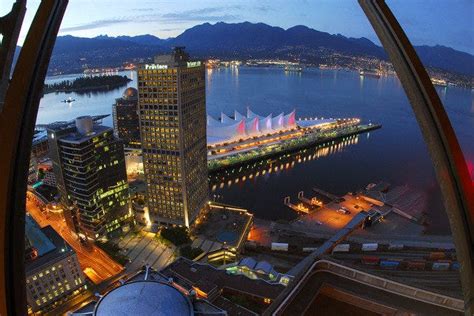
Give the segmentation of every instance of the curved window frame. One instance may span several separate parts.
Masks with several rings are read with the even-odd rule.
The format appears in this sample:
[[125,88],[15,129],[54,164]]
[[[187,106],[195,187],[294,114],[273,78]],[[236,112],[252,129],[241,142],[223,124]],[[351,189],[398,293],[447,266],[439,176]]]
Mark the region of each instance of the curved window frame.
[[[1,315],[26,314],[26,303],[24,275],[24,223],[27,174],[31,148],[31,142],[44,80],[54,44],[68,1],[64,0],[43,0],[40,5],[27,35],[11,80],[5,76],[10,73],[11,59],[5,59],[7,63],[1,65],[2,74],[1,83],[6,87],[6,93],[0,93],[0,132],[0,147],[2,151],[0,158],[0,239],[0,309]],[[358,0],[390,58],[412,106],[429,151],[443,196],[461,267],[460,271],[463,289],[466,316],[474,313],[474,278],[473,274],[474,250],[474,193],[466,162],[445,110],[428,76],[413,47],[394,16],[383,0]],[[11,50],[15,48],[26,5],[26,0],[18,0],[15,4],[9,22],[4,17],[0,21],[1,31],[4,35],[11,29],[10,36],[2,41],[0,56],[12,56]],[[266,313],[273,313],[281,300],[276,300]],[[290,285],[280,297],[288,296],[294,287]]]

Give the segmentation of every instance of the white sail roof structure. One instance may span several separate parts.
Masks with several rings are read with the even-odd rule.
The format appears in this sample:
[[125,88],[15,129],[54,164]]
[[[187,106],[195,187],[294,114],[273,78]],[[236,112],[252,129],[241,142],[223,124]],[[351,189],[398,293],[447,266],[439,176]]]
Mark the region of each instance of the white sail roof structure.
[[245,120],[229,122],[225,124],[213,118],[208,115],[207,136],[208,144],[219,143],[227,141],[232,141],[247,137],[246,130],[246,125]]
[[208,128],[210,126],[218,126],[223,125],[220,123],[222,122],[218,120],[213,118],[212,116],[208,115],[207,116],[207,124]]
[[245,120],[246,118],[245,116],[238,112],[239,111],[234,110],[234,120],[239,121],[243,119]]
[[265,133],[270,133],[273,131],[272,126],[272,116],[271,114],[267,116],[267,117],[259,119],[259,126],[260,132]]
[[252,119],[248,119],[246,123],[246,129],[247,135],[251,136],[255,136],[259,134],[260,134],[259,127],[259,122],[258,118],[254,118]]
[[247,118],[253,118],[258,117],[260,119],[264,118],[263,117],[255,113],[248,107],[247,108]]
[[224,113],[220,113],[220,120],[216,119],[209,115],[207,117],[207,133],[208,145],[214,145],[241,140],[257,136],[262,136],[283,131],[291,130],[297,127],[308,128],[322,127],[330,124],[334,124],[337,120],[306,120],[296,122],[296,111],[294,110],[286,115],[282,113],[274,117],[270,114],[266,117],[258,115],[247,108],[247,115],[245,116],[235,110],[233,119]]
[[285,128],[292,128],[296,127],[296,119],[295,114],[296,116],[296,110],[294,110],[288,114],[284,116],[283,123]]
[[277,116],[272,118],[272,129],[276,131],[282,130],[284,127],[284,113],[282,113]]
[[248,107],[247,110],[247,118],[249,119],[258,118],[259,120],[259,129],[261,133],[265,133],[266,134],[272,132],[272,114],[270,114],[266,117],[261,116],[255,113]]
[[222,112],[221,113],[221,123],[226,124],[231,124],[235,123],[235,120],[234,120]]

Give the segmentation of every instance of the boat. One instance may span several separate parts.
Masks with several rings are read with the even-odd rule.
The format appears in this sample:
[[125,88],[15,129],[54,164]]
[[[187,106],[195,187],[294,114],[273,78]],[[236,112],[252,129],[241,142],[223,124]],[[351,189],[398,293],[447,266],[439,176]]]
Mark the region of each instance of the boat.
[[71,103],[75,101],[76,101],[76,100],[70,97],[66,99],[61,101],[61,102],[66,103]]
[[430,78],[433,85],[442,87],[446,87],[447,85],[447,84],[446,80],[434,78]]
[[360,70],[359,72],[360,76],[367,76],[376,78],[380,78],[380,74],[377,71],[364,69],[365,70]]
[[286,64],[284,69],[286,73],[287,72],[302,72],[303,70],[303,68],[298,64]]

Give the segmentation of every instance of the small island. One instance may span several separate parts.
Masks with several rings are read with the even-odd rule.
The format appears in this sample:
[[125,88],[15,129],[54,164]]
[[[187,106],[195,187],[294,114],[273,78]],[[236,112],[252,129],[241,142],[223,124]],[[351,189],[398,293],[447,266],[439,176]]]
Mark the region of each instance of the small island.
[[71,80],[66,80],[59,82],[51,84],[44,84],[44,94],[55,92],[80,92],[101,91],[105,91],[113,89],[124,86],[131,80],[127,76],[113,75],[104,75],[100,76],[82,77]]

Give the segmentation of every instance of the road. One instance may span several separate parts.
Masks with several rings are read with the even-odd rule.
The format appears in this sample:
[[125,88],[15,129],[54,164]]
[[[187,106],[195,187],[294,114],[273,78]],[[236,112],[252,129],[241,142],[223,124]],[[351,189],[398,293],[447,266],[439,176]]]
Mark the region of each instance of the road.
[[86,272],[91,271],[95,272],[91,276],[92,281],[97,284],[106,280],[122,272],[123,271],[123,267],[111,258],[101,249],[93,244],[83,245],[79,240],[76,234],[70,231],[62,217],[58,215],[47,215],[42,213],[35,201],[31,198],[28,198],[25,207],[41,228],[50,224],[55,230],[75,251],[82,269]]

